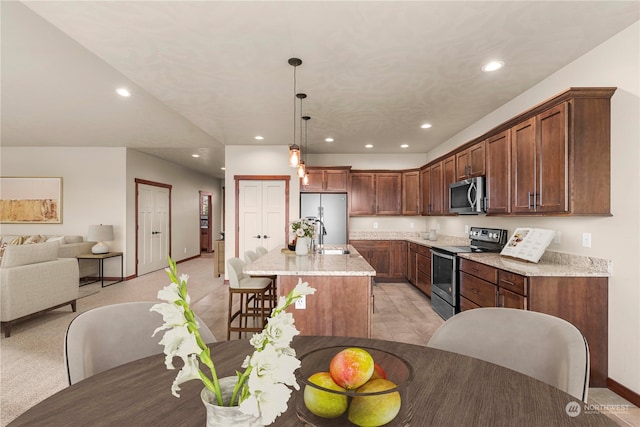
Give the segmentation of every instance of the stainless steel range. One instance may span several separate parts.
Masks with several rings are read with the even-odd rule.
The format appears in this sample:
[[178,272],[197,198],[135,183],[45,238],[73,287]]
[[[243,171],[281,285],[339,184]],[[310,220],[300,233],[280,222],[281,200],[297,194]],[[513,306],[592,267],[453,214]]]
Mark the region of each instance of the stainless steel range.
[[459,299],[458,282],[459,274],[457,253],[474,252],[500,252],[508,240],[508,231],[503,229],[496,229],[477,227],[472,227],[469,234],[471,241],[470,246],[440,246],[431,248],[432,258],[432,270],[431,301],[433,309],[446,320],[459,312]]

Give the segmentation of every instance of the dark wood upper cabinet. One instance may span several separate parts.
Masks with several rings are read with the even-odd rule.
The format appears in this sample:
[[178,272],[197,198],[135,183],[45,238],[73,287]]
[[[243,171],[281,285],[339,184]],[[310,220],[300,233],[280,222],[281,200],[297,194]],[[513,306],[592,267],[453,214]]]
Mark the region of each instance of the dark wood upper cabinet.
[[415,170],[413,171],[408,171],[402,172],[402,215],[412,215],[416,216],[421,214],[420,195],[420,170]]
[[375,194],[375,173],[365,172],[352,172],[350,176],[349,213],[352,216],[362,215],[360,216],[374,215],[376,199]]
[[430,167],[423,167],[420,171],[420,180],[421,202],[421,215],[429,215],[431,208],[430,183],[431,171]]
[[456,176],[455,161],[456,159],[454,155],[447,157],[443,162],[443,215],[450,215],[449,209],[450,193],[449,189],[451,184],[457,181]]
[[513,213],[566,213],[568,209],[567,178],[567,159],[568,139],[566,121],[566,102],[513,127],[512,130],[512,171]]
[[486,144],[486,208],[488,214],[506,214],[511,213],[511,132],[507,130],[487,139]]
[[444,199],[443,188],[444,188],[443,181],[444,177],[443,166],[443,161],[431,165],[430,170],[430,206],[429,215],[442,215],[444,212]]
[[455,158],[456,164],[456,181],[467,179],[472,177],[483,176],[485,175],[485,141],[480,141],[472,146],[456,154]]
[[304,185],[302,180],[300,180],[300,192],[348,192],[349,176],[350,167],[324,167],[320,168],[316,167],[307,167],[308,184]]
[[376,186],[375,190],[376,200],[376,215],[400,215],[402,212],[401,203],[402,205],[402,194],[401,190],[402,186],[402,174],[399,172],[390,172],[386,173],[376,173]]

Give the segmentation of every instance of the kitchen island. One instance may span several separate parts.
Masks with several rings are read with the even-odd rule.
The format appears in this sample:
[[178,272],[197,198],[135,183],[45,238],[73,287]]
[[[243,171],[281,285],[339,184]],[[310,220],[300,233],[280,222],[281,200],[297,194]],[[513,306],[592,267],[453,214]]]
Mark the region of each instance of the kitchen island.
[[302,308],[300,303],[287,309],[294,315],[296,326],[302,335],[333,336],[345,336],[371,338],[371,333],[373,306],[373,295],[372,288],[375,271],[352,245],[325,245],[325,249],[346,249],[349,254],[311,254],[300,256],[288,250],[275,249],[244,267],[244,272],[252,276],[275,276],[278,295],[283,296],[293,289],[300,279],[316,289],[316,293],[305,298]]

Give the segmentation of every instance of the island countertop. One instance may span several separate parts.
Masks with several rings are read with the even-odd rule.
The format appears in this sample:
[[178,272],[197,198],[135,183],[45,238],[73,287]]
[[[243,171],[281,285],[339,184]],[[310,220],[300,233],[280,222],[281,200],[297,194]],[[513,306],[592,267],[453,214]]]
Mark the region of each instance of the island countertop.
[[352,245],[325,245],[326,249],[343,248],[349,249],[350,254],[333,254],[329,255],[317,254],[310,254],[301,256],[289,251],[284,252],[279,248],[273,250],[244,267],[243,271],[247,274],[254,276],[265,276],[269,275],[286,276],[375,276],[376,272],[373,268],[357,251]]

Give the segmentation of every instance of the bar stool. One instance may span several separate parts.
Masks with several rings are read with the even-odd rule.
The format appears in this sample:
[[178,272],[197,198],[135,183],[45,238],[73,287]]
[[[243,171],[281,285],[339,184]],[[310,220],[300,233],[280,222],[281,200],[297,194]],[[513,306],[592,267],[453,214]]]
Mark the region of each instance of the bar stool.
[[[276,280],[276,276],[250,276],[253,277],[264,277],[268,278],[272,281],[271,288],[268,295],[271,302],[271,308],[275,307],[277,304],[277,295]],[[259,251],[262,249],[266,255],[267,252],[265,248],[261,246],[258,247],[256,247],[256,251],[250,251],[252,250],[245,251],[245,263],[249,264],[255,261],[263,255],[259,255]]]
[[258,254],[254,251],[249,250],[245,252],[245,260],[246,264],[250,264],[250,263],[255,261],[259,258]]
[[[269,293],[272,286],[272,280],[268,278],[250,277],[243,272],[244,262],[238,258],[230,258],[227,262],[229,281],[228,329],[227,334],[227,340],[230,340],[231,332],[238,332],[238,338],[242,338],[242,332],[261,332],[270,314],[271,300]],[[239,307],[235,312],[233,308],[234,295],[239,295]],[[238,317],[238,326],[232,326],[233,321]],[[250,327],[248,320],[249,318],[254,319]],[[249,305],[253,301],[253,306]]]
[[266,255],[268,252],[268,250],[262,246],[258,246],[255,251],[258,255],[260,257]]

